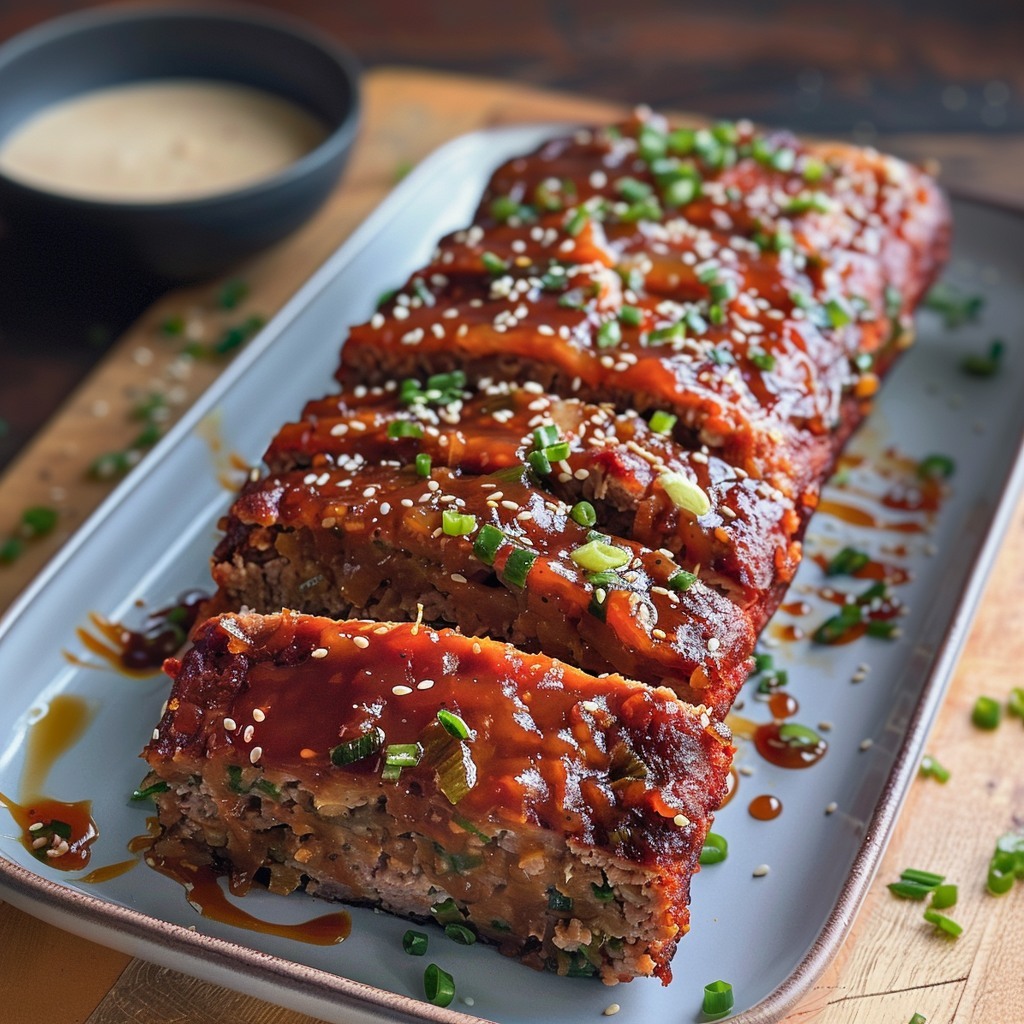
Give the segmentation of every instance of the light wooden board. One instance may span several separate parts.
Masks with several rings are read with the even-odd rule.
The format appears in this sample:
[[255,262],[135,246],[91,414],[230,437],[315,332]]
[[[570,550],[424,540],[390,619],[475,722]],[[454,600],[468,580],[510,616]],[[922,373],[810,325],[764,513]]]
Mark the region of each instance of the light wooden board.
[[[787,1021],[829,1024],[900,1024],[919,1011],[933,1024],[1010,1024],[1024,1020],[1024,953],[1020,944],[1024,886],[1000,900],[983,893],[985,869],[995,837],[1024,819],[1024,725],[1012,719],[994,734],[981,735],[968,721],[974,698],[982,692],[1002,697],[1022,681],[1017,667],[1024,662],[1024,634],[1016,631],[1006,610],[1024,608],[1024,503],[1016,514],[929,748],[954,772],[946,787],[925,779],[915,784],[876,882],[849,939],[823,979]],[[184,314],[207,339],[249,312],[271,315],[388,192],[398,171],[457,134],[491,125],[529,121],[604,119],[618,112],[606,104],[535,91],[519,85],[408,70],[380,69],[365,76],[365,120],[347,176],[318,216],[300,232],[236,273],[252,287],[242,308],[229,314],[216,310],[217,283],[169,293],[131,328],[0,481],[0,531],[7,532],[28,504],[58,506],[61,524],[53,536],[36,543],[12,566],[0,568],[0,608],[6,606],[108,492],[111,486],[86,479],[84,469],[96,455],[125,447],[139,430],[127,415],[139,398],[155,390],[172,394],[171,417],[180,415],[222,368],[220,363],[182,361],[180,340],[162,336],[159,327],[169,315]],[[97,947],[0,904],[0,1014],[6,1024],[32,1024],[58,1010],[61,1021],[94,1024],[208,1024],[242,1020],[264,1024],[309,1024],[309,1018]],[[1002,160],[1004,146],[975,139],[913,137],[895,147],[907,155],[948,157],[958,181],[974,182],[1024,203],[1015,161]],[[920,919],[920,906],[894,900],[883,887],[909,865],[944,872],[960,884],[961,899],[954,916],[967,927],[956,943],[935,936]]]

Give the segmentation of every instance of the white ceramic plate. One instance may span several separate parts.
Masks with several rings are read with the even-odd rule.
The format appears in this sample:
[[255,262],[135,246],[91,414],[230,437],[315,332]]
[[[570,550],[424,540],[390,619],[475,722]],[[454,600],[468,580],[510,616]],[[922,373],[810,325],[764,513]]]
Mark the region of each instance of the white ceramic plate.
[[[1001,376],[983,380],[965,377],[958,366],[964,352],[985,350],[995,334],[1016,342],[1024,310],[1019,254],[1024,248],[1024,218],[978,204],[957,203],[955,261],[947,278],[987,297],[981,321],[950,332],[929,312],[919,317],[920,342],[891,375],[874,416],[850,447],[877,468],[890,445],[915,459],[941,451],[958,465],[949,496],[925,536],[851,527],[823,514],[812,521],[808,549],[830,553],[847,541],[877,553],[900,542],[915,579],[898,590],[910,609],[897,642],[864,639],[840,648],[788,642],[777,651],[806,724],[831,721],[830,751],[821,763],[805,772],[774,769],[744,745],[738,762],[753,769],[714,827],[730,839],[730,859],[701,873],[693,887],[693,931],[680,943],[671,987],[641,981],[609,990],[595,982],[538,975],[479,946],[464,948],[433,933],[429,957],[455,975],[459,996],[447,1011],[422,1002],[423,960],[401,952],[405,922],[355,910],[351,939],[326,948],[244,931],[199,917],[178,885],[143,866],[102,885],[87,886],[38,862],[23,850],[8,812],[0,808],[0,884],[5,899],[39,917],[130,953],[335,1021],[487,1018],[511,1024],[593,1020],[613,1001],[622,1005],[617,1022],[697,1021],[704,984],[721,977],[733,983],[742,1022],[774,1020],[810,985],[850,925],[906,792],[1022,475],[1018,454],[1024,430],[1022,353],[1010,347]],[[228,497],[218,481],[202,421],[212,415],[225,446],[254,463],[280,423],[297,415],[305,399],[327,392],[346,325],[366,318],[376,297],[423,262],[439,235],[467,223],[492,168],[509,155],[530,150],[551,128],[489,130],[453,141],[424,162],[297,295],[132,476],[114,493],[0,624],[0,790],[18,799],[28,723],[60,692],[87,697],[96,711],[86,735],[55,766],[45,790],[58,800],[92,799],[101,834],[93,850],[92,867],[124,860],[127,840],[143,831],[146,811],[126,801],[143,772],[137,756],[157,719],[167,684],[69,664],[62,650],[83,652],[73,633],[92,611],[116,621],[139,621],[138,601],[156,609],[187,588],[208,586],[207,562]],[[268,920],[302,921],[326,910],[312,899],[253,893],[243,907]],[[760,792],[779,796],[785,811],[771,823],[752,820],[745,807]],[[821,587],[822,571],[807,559],[790,596]],[[813,628],[828,613],[819,603],[807,616],[776,619]],[[850,486],[877,486],[875,470],[856,469]],[[746,695],[749,716],[763,722],[768,713]],[[865,661],[872,669],[862,683],[850,682]],[[855,592],[868,585],[840,579],[836,585]]]

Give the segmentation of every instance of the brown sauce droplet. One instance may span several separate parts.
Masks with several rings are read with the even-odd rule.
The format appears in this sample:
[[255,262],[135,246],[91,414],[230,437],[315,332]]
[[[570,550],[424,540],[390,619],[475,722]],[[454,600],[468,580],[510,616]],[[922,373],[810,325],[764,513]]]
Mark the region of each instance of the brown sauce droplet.
[[791,717],[799,711],[799,704],[795,697],[785,691],[779,690],[772,694],[767,703],[773,718],[780,719]]
[[196,908],[203,917],[248,930],[323,946],[340,943],[351,934],[351,916],[345,910],[326,914],[298,924],[280,924],[260,919],[239,908],[229,901],[219,883],[217,873],[209,866],[197,866],[163,858],[147,858],[147,863],[156,870],[182,885],[186,890],[189,903]]
[[926,532],[926,527],[920,523],[913,521],[905,521],[881,520],[873,514],[859,507],[829,499],[822,499],[817,507],[819,511],[851,524],[880,530],[918,534]]
[[45,790],[48,777],[55,762],[78,742],[92,718],[93,710],[84,698],[70,694],[59,694],[50,699],[37,718],[29,724],[26,743],[24,764],[21,779],[22,803],[32,802],[26,794],[36,794]]
[[[850,575],[855,578],[885,581],[893,585],[901,585],[910,581],[914,577],[907,567],[870,559],[868,563]],[[823,571],[827,571],[830,561],[824,554],[819,553],[812,556],[812,559]],[[906,556],[906,548],[901,548],[902,555]],[[893,553],[900,555],[899,551]]]
[[771,626],[771,635],[777,639],[786,642],[796,642],[804,638],[805,634],[802,629],[794,624],[773,623]]
[[828,743],[814,731],[803,726],[789,724],[784,722],[772,721],[758,727],[754,736],[755,747],[760,755],[770,763],[778,767],[789,769],[800,769],[809,767],[819,762],[825,755],[828,749]]
[[803,616],[809,614],[811,610],[811,605],[807,602],[800,599],[780,605],[780,609],[788,614],[795,616]]
[[98,828],[91,816],[91,801],[63,802],[44,797],[19,803],[0,793],[0,804],[5,805],[22,832],[21,839],[24,848],[44,864],[62,871],[80,870],[88,864],[91,856],[91,847],[99,835]]
[[140,861],[137,857],[96,868],[76,881],[87,884],[100,884],[122,875],[136,867]]
[[751,817],[761,821],[773,820],[781,814],[783,809],[781,801],[777,797],[767,794],[762,794],[754,798],[749,805],[748,810]]
[[[88,613],[92,629],[76,627],[76,635],[87,649],[122,674],[137,678],[149,677],[159,671],[165,659],[172,656],[182,648],[203,607],[209,600],[208,595],[198,591],[190,591],[180,596],[176,604],[156,611],[148,615],[142,627],[136,630],[130,629],[122,624],[110,621],[95,613]],[[73,663],[89,667],[97,667],[66,651],[64,656]]]

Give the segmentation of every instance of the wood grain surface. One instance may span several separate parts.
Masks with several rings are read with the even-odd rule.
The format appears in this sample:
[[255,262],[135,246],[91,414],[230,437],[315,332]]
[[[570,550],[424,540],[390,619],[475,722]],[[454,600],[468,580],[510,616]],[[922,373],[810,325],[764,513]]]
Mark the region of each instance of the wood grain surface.
[[[930,745],[954,775],[945,787],[927,779],[915,782],[878,877],[842,952],[788,1022],[820,1021],[824,1024],[902,1024],[918,1011],[931,1023],[1018,1024],[1024,1020],[1024,955],[1020,942],[1024,892],[997,899],[983,893],[985,870],[995,836],[1024,822],[1024,727],[1012,719],[993,734],[981,735],[970,723],[970,708],[978,693],[1003,695],[1020,682],[1017,666],[1024,660],[1024,639],[1008,626],[1007,609],[1024,607],[1024,505],[1018,507]],[[196,362],[185,372],[179,341],[162,336],[158,327],[169,315],[183,313],[209,338],[222,329],[228,315],[216,308],[217,283],[168,293],[123,336],[0,481],[0,530],[31,503],[59,507],[60,528],[12,565],[0,568],[0,608],[7,605],[111,487],[85,478],[84,469],[95,455],[124,447],[139,429],[128,414],[139,398],[157,389],[173,394],[170,417],[180,415],[222,367],[214,362]],[[366,76],[366,118],[348,176],[316,219],[285,243],[238,271],[252,288],[244,307],[230,315],[272,314],[386,193],[401,165],[418,160],[446,139],[477,127],[522,121],[605,118],[618,108],[517,85],[407,70],[377,69]],[[66,1024],[209,1024],[232,1021],[301,1024],[310,1018],[109,951],[34,920],[0,903],[0,1019],[7,1024],[31,1024],[55,1014]],[[918,906],[893,899],[883,886],[909,864],[947,873],[962,886],[955,917],[966,926],[957,942],[942,939],[921,923]],[[1015,169],[991,160],[999,145],[921,136],[903,139],[902,152],[921,157],[941,149],[963,179],[986,175],[992,187],[1024,203],[1024,190]]]

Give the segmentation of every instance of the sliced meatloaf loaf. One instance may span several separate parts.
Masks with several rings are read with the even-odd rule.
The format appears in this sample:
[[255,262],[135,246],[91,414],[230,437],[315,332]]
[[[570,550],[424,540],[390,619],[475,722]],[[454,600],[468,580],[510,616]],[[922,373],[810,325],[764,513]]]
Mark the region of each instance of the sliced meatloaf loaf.
[[672,953],[688,926],[688,891],[712,814],[723,795],[732,748],[727,728],[671,693],[612,676],[597,678],[542,655],[527,655],[508,645],[410,624],[339,622],[283,612],[216,617],[202,625],[183,660],[166,663],[175,684],[159,727],[144,754],[152,771],[147,784],[168,784],[156,797],[162,831],[149,856],[165,865],[180,859],[229,871],[236,893],[258,879],[279,893],[302,889],[325,897],[376,906],[407,917],[458,924],[529,965],[572,975],[600,975],[608,983],[653,974],[668,983]]

